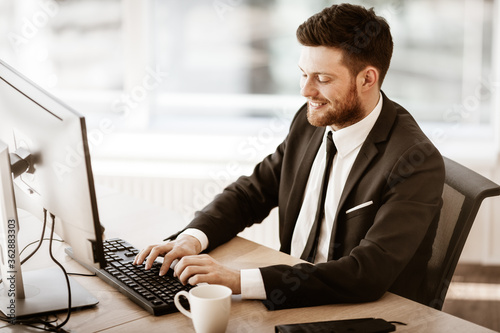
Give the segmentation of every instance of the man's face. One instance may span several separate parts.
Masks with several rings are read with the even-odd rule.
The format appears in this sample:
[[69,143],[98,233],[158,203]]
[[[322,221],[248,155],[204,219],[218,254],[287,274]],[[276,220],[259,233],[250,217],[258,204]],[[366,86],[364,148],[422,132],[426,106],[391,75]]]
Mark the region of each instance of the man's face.
[[314,126],[322,127],[330,125],[336,130],[346,127],[355,123],[364,118],[365,114],[361,106],[361,102],[357,91],[356,78],[351,75],[347,67],[342,64],[342,51],[336,48],[320,46],[316,47],[306,47],[303,48],[299,62],[299,67],[302,71],[302,75],[300,83],[301,93],[308,101],[307,119]]

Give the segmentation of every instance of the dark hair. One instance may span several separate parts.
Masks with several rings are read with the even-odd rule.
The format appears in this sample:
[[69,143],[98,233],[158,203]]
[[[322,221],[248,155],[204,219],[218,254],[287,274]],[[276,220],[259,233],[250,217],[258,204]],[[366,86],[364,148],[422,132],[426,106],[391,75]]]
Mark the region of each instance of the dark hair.
[[381,86],[390,64],[393,48],[393,43],[389,25],[384,18],[377,16],[372,7],[368,10],[361,6],[345,4],[331,6],[312,16],[299,26],[296,33],[298,41],[305,46],[324,46],[337,48],[343,50],[343,63],[350,71],[354,77],[368,65],[374,66],[380,71],[379,84]]

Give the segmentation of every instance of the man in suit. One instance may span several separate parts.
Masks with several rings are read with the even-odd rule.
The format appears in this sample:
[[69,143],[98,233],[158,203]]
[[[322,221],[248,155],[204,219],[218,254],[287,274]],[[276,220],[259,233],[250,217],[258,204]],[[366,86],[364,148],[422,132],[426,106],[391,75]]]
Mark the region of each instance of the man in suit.
[[[163,274],[175,259],[180,259],[174,270],[182,282],[194,285],[202,282],[224,284],[245,298],[265,299],[267,307],[274,309],[335,303],[372,301],[380,297],[388,290],[421,302],[427,300],[422,288],[425,284],[426,266],[432,252],[432,245],[438,222],[444,178],[444,166],[442,157],[406,110],[386,97],[380,89],[391,59],[393,45],[389,27],[386,21],[359,5],[334,5],[311,17],[298,28],[297,37],[303,48],[299,62],[301,73],[301,93],[308,101],[295,115],[288,135],[275,151],[256,166],[252,175],[241,177],[230,185],[194,218],[187,228],[164,243],[147,247],[135,259],[136,265],[145,261],[147,270],[157,256],[164,255]],[[245,228],[263,220],[275,206],[279,206],[279,232],[282,251],[309,261],[295,266],[277,265],[251,270],[235,271],[221,265],[202,251],[209,251],[232,238]],[[330,163],[326,157],[334,156]]]

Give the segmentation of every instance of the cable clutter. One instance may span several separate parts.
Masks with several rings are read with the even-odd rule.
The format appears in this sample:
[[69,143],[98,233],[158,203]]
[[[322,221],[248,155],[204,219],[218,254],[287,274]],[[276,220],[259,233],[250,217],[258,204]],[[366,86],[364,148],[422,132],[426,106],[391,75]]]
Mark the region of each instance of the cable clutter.
[[0,320],[7,322],[13,325],[22,325],[27,326],[44,331],[55,332],[67,332],[61,328],[69,321],[71,314],[71,290],[68,274],[60,262],[53,256],[52,247],[52,242],[55,241],[63,242],[63,240],[55,239],[54,240],[55,217],[51,212],[50,215],[52,222],[50,237],[48,238],[44,238],[46,225],[47,225],[47,210],[44,209],[43,225],[40,239],[34,242],[28,244],[20,251],[20,255],[29,246],[38,242],[37,247],[25,258],[21,261],[21,265],[28,261],[40,248],[44,240],[49,240],[49,255],[51,259],[62,271],[66,279],[68,295],[68,305],[66,317],[63,322],[57,324],[58,320],[57,316],[54,320],[49,320],[50,315],[32,317],[30,318],[9,318],[5,316],[0,316]]

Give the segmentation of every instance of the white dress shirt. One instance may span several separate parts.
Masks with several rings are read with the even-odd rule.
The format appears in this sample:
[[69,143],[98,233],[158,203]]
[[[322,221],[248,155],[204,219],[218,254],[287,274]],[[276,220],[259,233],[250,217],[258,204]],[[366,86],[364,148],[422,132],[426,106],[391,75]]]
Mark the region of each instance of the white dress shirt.
[[[379,116],[382,108],[382,95],[380,94],[379,100],[373,111],[360,121],[348,127],[335,131],[330,126],[326,127],[322,143],[313,163],[305,190],[304,198],[292,238],[291,256],[300,257],[307,242],[316,212],[326,160],[326,136],[329,131],[333,131],[333,140],[337,149],[333,162],[326,194],[325,214],[321,226],[317,252],[315,259],[315,263],[327,261],[330,240],[335,216],[345,183],[361,147]],[[242,298],[251,299],[266,299],[264,283],[259,269],[241,270],[241,286]],[[205,250],[208,245],[208,240],[205,234],[200,238],[198,229],[194,233],[189,229],[184,232],[197,237]]]

